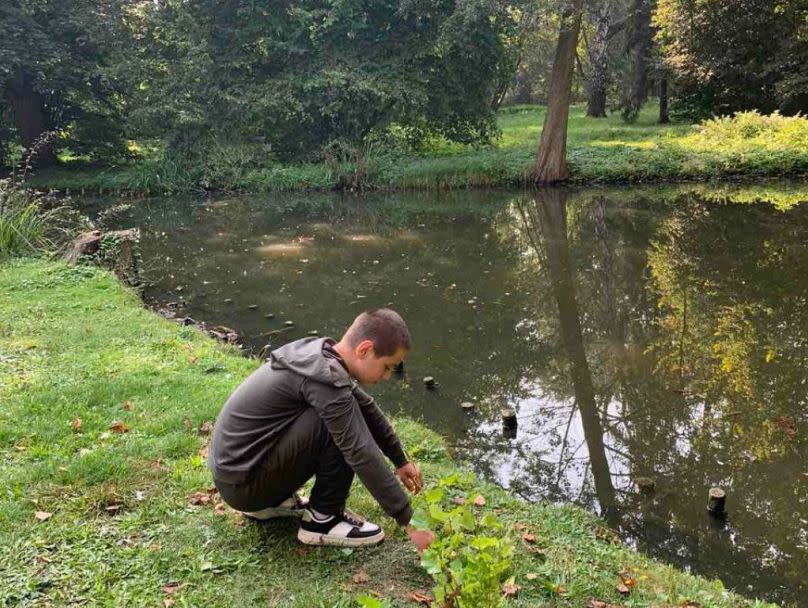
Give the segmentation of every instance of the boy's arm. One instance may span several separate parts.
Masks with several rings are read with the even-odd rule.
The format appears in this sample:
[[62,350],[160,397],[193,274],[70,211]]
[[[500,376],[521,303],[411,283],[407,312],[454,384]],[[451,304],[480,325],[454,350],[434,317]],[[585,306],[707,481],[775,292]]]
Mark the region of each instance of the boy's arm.
[[394,465],[398,469],[405,465],[408,461],[399,438],[387,418],[370,395],[357,385],[353,389],[353,393],[361,409],[363,416],[372,435],[381,450]]
[[306,379],[301,387],[302,397],[318,412],[334,442],[341,452],[346,462],[354,471],[371,494],[385,511],[402,525],[407,525],[412,517],[412,507],[398,480],[386,462],[366,422],[356,398],[349,387],[337,388]]

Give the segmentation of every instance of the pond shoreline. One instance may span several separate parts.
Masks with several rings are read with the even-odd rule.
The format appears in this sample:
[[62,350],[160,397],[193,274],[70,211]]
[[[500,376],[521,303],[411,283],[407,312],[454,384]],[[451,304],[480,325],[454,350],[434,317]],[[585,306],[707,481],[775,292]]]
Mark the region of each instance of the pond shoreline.
[[[0,497],[2,510],[0,556],[0,600],[15,602],[48,597],[56,606],[90,598],[102,602],[158,603],[169,593],[188,602],[230,606],[236,589],[243,605],[257,605],[267,592],[289,597],[277,605],[298,606],[337,601],[334,588],[347,607],[358,592],[376,588],[396,606],[408,606],[407,592],[430,585],[407,541],[360,486],[352,496],[351,504],[385,524],[389,539],[381,548],[347,553],[338,549],[296,550],[291,526],[281,523],[264,526],[247,525],[214,498],[200,503],[192,498],[211,484],[203,457],[205,421],[214,420],[224,398],[257,363],[195,330],[164,319],[145,309],[141,300],[106,271],[37,260],[11,262],[0,268],[0,316],[4,338],[0,354],[9,364],[0,373],[5,418],[18,421],[2,434],[3,470],[11,485],[24,491]],[[727,593],[721,584],[686,574],[626,548],[600,521],[579,507],[527,504],[495,486],[480,482],[489,506],[510,529],[518,545],[513,574],[522,590],[507,605],[526,606],[548,601],[557,606],[580,606],[592,599],[642,606],[677,606],[690,601],[713,607],[772,606]],[[457,468],[447,457],[442,439],[424,427],[404,418],[395,423],[412,456],[424,465],[428,484]],[[621,573],[629,572],[636,585],[625,595],[617,590]],[[350,582],[358,567],[370,574],[369,584]],[[99,582],[96,592],[74,582],[85,579]],[[180,591],[165,591],[166,581],[179,581]],[[526,529],[538,540],[521,540]],[[29,581],[49,581],[30,588]],[[49,514],[35,519],[34,511]]]

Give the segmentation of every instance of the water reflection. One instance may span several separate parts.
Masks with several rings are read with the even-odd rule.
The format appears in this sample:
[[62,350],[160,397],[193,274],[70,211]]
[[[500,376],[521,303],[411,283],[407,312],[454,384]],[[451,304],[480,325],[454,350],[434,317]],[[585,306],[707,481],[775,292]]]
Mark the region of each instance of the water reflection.
[[[405,410],[449,437],[459,452],[485,474],[529,499],[573,500],[605,516],[626,539],[654,556],[720,579],[743,592],[780,601],[808,602],[804,573],[808,568],[808,465],[806,391],[808,376],[808,205],[782,213],[765,204],[720,204],[688,192],[633,189],[608,191],[509,193],[396,194],[356,199],[287,195],[270,200],[151,201],[119,219],[122,225],[142,225],[145,254],[155,268],[169,268],[157,278],[153,298],[178,300],[190,316],[231,326],[250,337],[251,347],[283,343],[314,330],[334,336],[363,308],[391,303],[408,319],[417,346],[398,381],[374,390],[388,411]],[[728,490],[729,520],[719,526],[706,515],[707,489],[714,484]],[[503,435],[499,411],[504,406],[516,409],[520,425],[515,438]],[[642,495],[635,482],[642,476],[655,480],[655,493]],[[420,379],[430,374],[441,384],[437,391],[425,391]],[[476,403],[472,411],[461,409],[463,400]],[[277,334],[287,319],[296,325]]]

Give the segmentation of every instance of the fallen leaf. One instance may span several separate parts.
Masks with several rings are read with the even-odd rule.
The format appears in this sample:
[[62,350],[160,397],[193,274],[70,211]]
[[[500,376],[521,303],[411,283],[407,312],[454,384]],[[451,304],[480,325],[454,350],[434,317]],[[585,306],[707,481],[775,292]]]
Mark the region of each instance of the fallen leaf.
[[172,608],[174,605],[174,600],[169,598],[165,598],[161,601],[163,601],[164,608]]
[[76,417],[72,420],[71,426],[73,431],[77,433],[81,431],[82,424],[82,420],[80,418]]
[[37,555],[35,561],[38,563],[45,564],[53,562],[51,561],[53,560],[49,557],[40,555],[38,557]]
[[118,512],[122,507],[122,505],[118,504],[113,504],[115,505],[110,505],[106,507],[105,506],[105,511],[111,514],[114,514]]
[[[457,505],[464,505],[466,501],[465,498],[461,497],[455,497],[452,502]],[[808,473],[806,473],[806,476],[808,476]]]
[[217,502],[214,506],[214,515],[225,515],[226,511],[225,510],[225,506],[223,502]]
[[368,582],[370,578],[366,571],[364,569],[360,569],[353,575],[352,579],[355,584],[360,584]]
[[527,573],[526,575],[526,579],[532,581],[537,579],[538,578],[538,574],[534,573]]
[[514,529],[517,531],[522,531],[527,529],[528,527],[526,524],[522,523],[517,523],[515,524],[514,525]]
[[187,418],[183,420],[183,424],[186,430],[190,431],[193,428],[193,424],[190,419]]
[[637,584],[637,580],[632,577],[627,572],[621,572],[619,576],[623,584],[630,588],[634,588]]
[[589,599],[586,605],[586,608],[622,608],[622,606],[595,599]]
[[631,591],[630,590],[625,584],[621,583],[617,585],[616,585],[615,589],[620,593],[623,594],[627,594]]
[[535,535],[529,533],[525,533],[522,537],[525,542],[530,543],[535,543],[536,537],[535,539]]
[[305,557],[308,553],[308,548],[303,546],[302,546],[295,548],[295,554],[300,557]]
[[124,405],[122,406],[125,411],[129,411],[133,408],[132,407],[133,404],[131,400],[128,400],[122,404]]
[[160,588],[162,592],[170,595],[175,593],[180,587],[179,583],[174,581],[167,583]]
[[685,602],[681,604],[680,603],[681,608],[701,608],[702,606],[700,603],[692,600],[689,600]]
[[407,598],[415,602],[423,604],[429,606],[432,604],[433,599],[419,591],[412,591],[407,594]]
[[521,588],[518,584],[512,583],[506,583],[502,585],[502,593],[507,597],[512,597],[517,595]]
[[160,545],[156,543],[151,543],[147,548],[148,550],[153,552],[158,551],[161,549],[161,545]]
[[198,454],[202,459],[207,459],[209,455],[209,443],[206,443],[199,449]]
[[45,521],[51,518],[53,514],[53,513],[41,511],[36,511],[34,515],[37,520],[41,521]]
[[204,435],[208,435],[212,433],[213,429],[213,424],[209,421],[204,421],[199,425],[198,430],[199,434]]
[[210,496],[207,492],[203,492],[197,491],[190,497],[189,502],[192,505],[201,505],[208,504],[211,500]]
[[188,357],[188,361],[192,364],[194,364],[198,361],[198,357],[194,355]]
[[480,507],[485,506],[486,502],[486,499],[481,495],[477,495],[473,500],[473,504],[478,507]]
[[109,426],[109,430],[116,433],[126,433],[130,430],[128,426],[123,422],[121,421],[115,421]]

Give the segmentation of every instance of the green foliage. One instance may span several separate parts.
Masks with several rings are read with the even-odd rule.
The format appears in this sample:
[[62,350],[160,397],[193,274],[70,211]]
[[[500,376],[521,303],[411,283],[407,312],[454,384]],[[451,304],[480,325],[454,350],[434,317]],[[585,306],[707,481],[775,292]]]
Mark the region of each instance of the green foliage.
[[362,608],[391,608],[390,602],[386,600],[376,598],[367,594],[361,594],[356,598],[358,605]]
[[87,223],[81,216],[64,201],[58,201],[51,195],[27,189],[13,178],[0,179],[0,259],[30,255],[35,255],[52,252],[74,236],[80,227],[86,227]]
[[473,477],[454,473],[439,480],[437,487],[424,492],[412,523],[416,528],[432,530],[436,536],[435,542],[423,553],[421,563],[437,583],[433,590],[437,606],[444,608],[472,608],[482,606],[493,608],[505,604],[501,594],[501,585],[506,574],[511,569],[514,546],[497,517],[491,511],[478,516],[470,502],[475,493],[471,487]]
[[132,61],[133,86],[132,123],[143,134],[164,137],[172,150],[199,155],[210,140],[245,142],[263,145],[280,159],[316,159],[320,150],[336,140],[358,145],[375,129],[385,129],[394,122],[408,129],[435,131],[452,140],[464,142],[486,141],[496,133],[495,116],[491,107],[497,77],[506,53],[503,37],[513,23],[505,8],[485,0],[458,3],[448,0],[414,2],[357,0],[329,3],[309,1],[271,7],[258,3],[199,0],[192,2],[170,1],[148,5],[130,22],[132,30],[147,43]]
[[808,7],[800,0],[745,0],[733,2],[717,2],[709,0],[660,0],[655,11],[654,24],[658,29],[658,38],[664,58],[676,81],[676,92],[671,109],[672,113],[695,118],[741,110],[756,109],[766,113],[776,110],[791,114],[808,111],[808,81],[805,76],[805,59],[808,55]]

